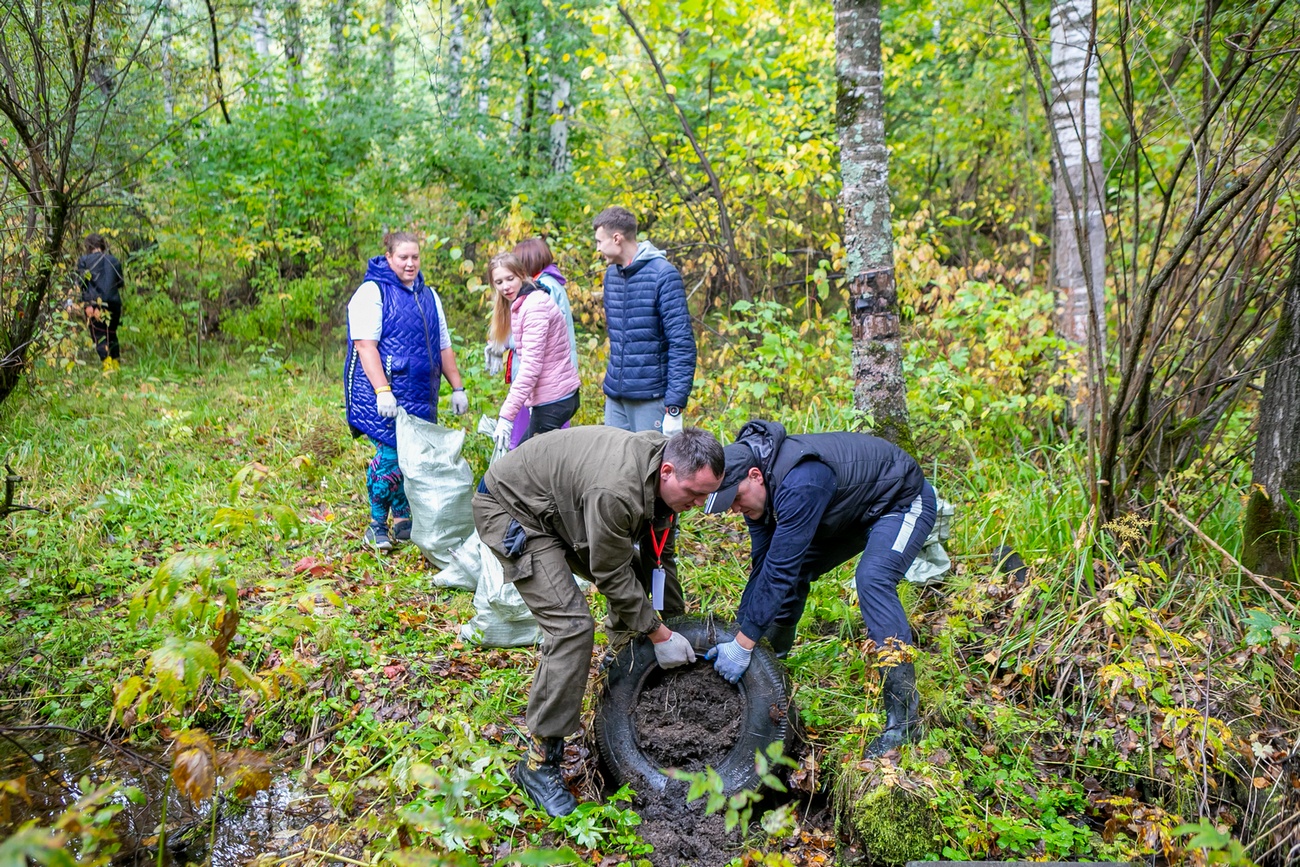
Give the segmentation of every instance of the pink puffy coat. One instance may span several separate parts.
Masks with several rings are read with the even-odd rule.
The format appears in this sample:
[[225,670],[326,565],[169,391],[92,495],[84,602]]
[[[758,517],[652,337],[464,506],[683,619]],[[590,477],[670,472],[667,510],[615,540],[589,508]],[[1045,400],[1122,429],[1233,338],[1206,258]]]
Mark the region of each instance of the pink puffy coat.
[[545,290],[537,289],[519,295],[511,305],[511,321],[514,343],[522,360],[522,369],[514,371],[511,386],[500,413],[502,418],[512,421],[524,405],[532,407],[553,402],[576,392],[580,386],[579,377],[571,359],[567,326],[564,316]]

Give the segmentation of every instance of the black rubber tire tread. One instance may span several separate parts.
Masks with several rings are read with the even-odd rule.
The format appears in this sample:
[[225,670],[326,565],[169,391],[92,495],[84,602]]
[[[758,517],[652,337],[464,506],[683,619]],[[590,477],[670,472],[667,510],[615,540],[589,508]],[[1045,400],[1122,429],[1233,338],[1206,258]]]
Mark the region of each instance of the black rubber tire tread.
[[[604,670],[603,684],[597,694],[594,725],[597,744],[605,767],[617,784],[627,783],[639,791],[662,792],[669,781],[663,770],[645,756],[638,745],[632,712],[650,675],[659,668],[650,640],[640,636],[624,646]],[[756,646],[748,669],[737,685],[744,702],[745,720],[739,738],[716,770],[723,781],[725,795],[758,788],[761,784],[754,762],[755,750],[764,750],[772,743],[781,742],[788,756],[795,743],[797,729],[786,670],[766,643]],[[709,618],[685,617],[668,622],[669,627],[689,640],[699,657],[716,644],[734,639],[734,632]]]

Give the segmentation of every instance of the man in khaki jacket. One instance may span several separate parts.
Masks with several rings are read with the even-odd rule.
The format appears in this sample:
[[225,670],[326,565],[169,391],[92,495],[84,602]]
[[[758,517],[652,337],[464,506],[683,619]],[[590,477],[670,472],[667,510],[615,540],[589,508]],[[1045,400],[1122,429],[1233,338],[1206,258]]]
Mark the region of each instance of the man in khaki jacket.
[[656,432],[633,433],[612,427],[589,426],[555,431],[526,442],[494,463],[483,478],[487,492],[474,495],[473,517],[481,538],[503,562],[505,579],[513,583],[543,630],[540,659],[530,692],[526,718],[531,738],[529,752],[515,768],[514,778],[550,816],[569,814],[577,803],[563,783],[560,771],[565,737],[577,731],[594,643],[595,624],[586,600],[573,578],[574,572],[590,579],[609,602],[611,631],[648,635],[660,666],[669,668],[693,662],[696,656],[688,640],[666,627],[647,594],[658,598],[664,617],[684,611],[670,538],[677,513],[701,505],[720,484],[724,466],[723,448],[709,432],[690,428],[669,439]]

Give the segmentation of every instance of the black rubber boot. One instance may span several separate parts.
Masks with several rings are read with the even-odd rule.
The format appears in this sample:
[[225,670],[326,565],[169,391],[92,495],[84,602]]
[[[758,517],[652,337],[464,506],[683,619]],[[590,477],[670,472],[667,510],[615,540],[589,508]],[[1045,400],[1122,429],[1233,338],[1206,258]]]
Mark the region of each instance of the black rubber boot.
[[782,659],[787,657],[796,638],[797,625],[782,626],[773,624],[766,632],[766,636],[776,656]]
[[512,776],[534,802],[551,817],[567,815],[577,807],[576,799],[564,784],[561,772],[564,749],[564,738],[530,738],[528,753],[515,765]]
[[887,752],[904,744],[915,742],[919,736],[918,697],[915,685],[915,671],[913,662],[906,662],[888,669],[884,677],[883,693],[887,724],[881,734],[864,749],[864,758],[878,758]]

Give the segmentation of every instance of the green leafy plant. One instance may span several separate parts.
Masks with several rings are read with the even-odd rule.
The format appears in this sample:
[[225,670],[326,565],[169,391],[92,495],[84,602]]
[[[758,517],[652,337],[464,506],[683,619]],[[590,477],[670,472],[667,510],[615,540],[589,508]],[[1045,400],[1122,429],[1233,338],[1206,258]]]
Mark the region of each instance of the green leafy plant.
[[647,854],[654,848],[643,841],[635,830],[641,823],[640,817],[630,808],[619,808],[617,804],[631,801],[632,795],[628,787],[624,786],[609,796],[606,802],[580,802],[575,810],[566,816],[555,817],[551,824],[580,845],[589,848],[601,848],[614,847],[632,856]]
[[[723,812],[726,830],[730,831],[737,827],[747,830],[755,805],[764,798],[761,791],[743,790],[728,796],[724,793],[725,784],[714,768],[709,767],[700,772],[672,770],[671,777],[690,782],[686,798],[688,803],[704,797],[706,815]],[[755,766],[762,785],[779,792],[785,792],[786,788],[774,771],[779,766],[794,768],[798,765],[784,755],[783,746],[780,742],[773,742],[764,750],[755,750]]]
[[79,781],[79,790],[86,793],[59,815],[50,826],[42,826],[37,818],[25,822],[0,844],[0,867],[24,867],[33,862],[50,867],[98,867],[112,863],[113,855],[120,851],[120,845],[112,824],[113,818],[124,809],[119,796],[135,804],[143,803],[143,795],[138,789],[112,784],[96,787],[86,777]]

